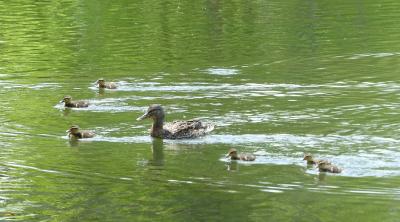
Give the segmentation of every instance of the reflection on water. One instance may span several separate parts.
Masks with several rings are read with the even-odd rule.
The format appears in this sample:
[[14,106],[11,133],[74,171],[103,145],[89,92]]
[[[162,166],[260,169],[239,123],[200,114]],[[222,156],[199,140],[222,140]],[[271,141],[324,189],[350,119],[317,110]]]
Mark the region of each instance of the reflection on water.
[[[49,2],[15,1],[0,5],[0,101],[0,221],[261,221],[267,218],[272,221],[347,221],[356,218],[360,221],[394,221],[399,217],[400,139],[400,80],[397,69],[400,58],[398,22],[398,1],[389,0],[378,4],[367,2],[337,2],[243,1],[174,1],[144,2],[124,1],[55,1]],[[135,120],[150,104],[162,104],[166,110],[166,121],[199,117],[215,123],[217,127],[211,135],[191,140],[162,140],[149,138],[148,124]],[[319,173],[314,166],[307,166],[302,159],[304,153],[311,153],[318,158],[327,159],[345,170],[340,174]],[[96,137],[77,141],[69,141],[64,132],[72,124],[96,131]],[[223,156],[230,147],[257,155],[255,162],[227,161]],[[57,103],[65,94],[89,102],[91,106],[82,109],[66,108]],[[114,90],[97,89],[92,82],[101,77],[117,82],[119,87]]]
[[156,166],[163,166],[164,164],[164,162],[163,139],[152,138],[152,144],[151,148],[152,154],[152,158],[149,162],[151,165]]

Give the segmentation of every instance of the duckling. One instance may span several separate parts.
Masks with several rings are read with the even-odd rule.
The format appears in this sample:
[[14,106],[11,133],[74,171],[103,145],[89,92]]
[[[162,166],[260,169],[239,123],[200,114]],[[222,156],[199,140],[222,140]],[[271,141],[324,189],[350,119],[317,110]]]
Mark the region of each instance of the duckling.
[[335,173],[339,173],[343,170],[334,165],[326,161],[322,161],[320,162],[319,162],[317,166],[320,172],[326,172]]
[[176,121],[169,123],[164,124],[165,115],[164,110],[161,105],[155,104],[149,106],[147,110],[141,117],[137,118],[138,121],[144,119],[149,118],[153,119],[153,123],[151,128],[150,133],[152,137],[168,139],[178,139],[193,138],[205,135],[210,132],[214,129],[214,125],[209,123],[204,123],[199,120]]
[[89,103],[85,101],[72,101],[72,97],[70,96],[64,96],[63,100],[59,102],[62,102],[60,103],[64,102],[64,106],[66,107],[79,108],[84,108],[89,106]]
[[257,158],[254,155],[246,153],[240,153],[238,154],[236,149],[232,148],[231,148],[226,155],[227,158],[231,157],[229,158],[232,160],[238,160],[249,161],[253,161]]
[[76,139],[87,138],[91,138],[95,136],[95,133],[91,131],[86,131],[88,130],[81,131],[79,130],[79,126],[75,125],[72,125],[68,131],[67,129],[68,134],[67,134],[70,139]]
[[321,162],[322,161],[324,160],[313,159],[313,158],[311,154],[305,154],[303,160],[306,160],[307,162],[307,164],[317,164]]
[[115,89],[117,88],[117,85],[113,82],[104,82],[106,81],[102,78],[101,78],[97,80],[96,83],[97,84],[99,88]]

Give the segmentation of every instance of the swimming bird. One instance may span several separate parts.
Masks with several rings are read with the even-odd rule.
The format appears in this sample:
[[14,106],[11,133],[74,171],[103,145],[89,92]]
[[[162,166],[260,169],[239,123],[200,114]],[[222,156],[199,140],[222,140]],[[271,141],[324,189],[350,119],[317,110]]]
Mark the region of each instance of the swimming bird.
[[326,172],[335,173],[339,173],[343,170],[334,165],[326,161],[322,161],[320,162],[319,162],[317,166],[320,172]]
[[226,155],[227,158],[231,157],[229,158],[232,160],[238,160],[249,161],[253,161],[257,158],[254,155],[246,153],[240,153],[238,154],[236,149],[232,148],[231,148]]
[[164,110],[161,105],[155,104],[149,106],[147,110],[141,117],[137,118],[137,120],[142,120],[148,118],[153,119],[153,123],[150,132],[151,136],[154,137],[168,139],[178,139],[193,138],[205,135],[210,132],[214,129],[214,125],[209,123],[204,123],[199,120],[176,121],[169,123],[164,124],[165,116]]
[[70,139],[76,139],[87,138],[91,138],[95,136],[95,134],[94,132],[85,130],[81,131],[79,130],[79,126],[75,125],[72,125],[69,130],[65,131],[69,134],[67,134]]
[[314,159],[311,154],[305,154],[303,160],[306,160],[307,162],[307,164],[318,164],[320,162],[324,160],[322,160]]
[[89,103],[85,101],[72,101],[72,97],[70,96],[64,96],[63,100],[59,102],[63,102],[65,107],[76,108],[84,108],[89,106]]
[[117,88],[117,85],[113,82],[104,82],[106,81],[102,78],[101,78],[97,80],[96,83],[97,84],[99,88],[115,89]]

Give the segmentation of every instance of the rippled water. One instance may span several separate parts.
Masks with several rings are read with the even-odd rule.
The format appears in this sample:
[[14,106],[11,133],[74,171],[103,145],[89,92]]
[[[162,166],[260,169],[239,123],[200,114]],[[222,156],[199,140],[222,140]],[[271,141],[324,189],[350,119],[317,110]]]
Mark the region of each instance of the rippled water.
[[[19,1],[0,5],[0,220],[9,221],[308,221],[397,221],[400,215],[400,121],[400,79],[397,68],[400,63],[399,32],[397,27],[399,3],[387,0],[379,4],[371,2],[326,3],[281,1],[277,2],[219,1],[187,2],[171,1],[153,2],[119,1],[57,1],[51,2]],[[149,121],[135,121],[153,103],[163,104],[167,112],[167,120],[199,118],[216,124],[216,129],[211,135],[191,140],[156,140],[148,136]],[[320,158],[329,160],[344,169],[340,175],[320,173],[302,160],[304,153],[311,153]],[[64,133],[72,123],[96,131],[97,137],[80,141],[69,141]],[[223,156],[231,147],[257,155],[254,162],[228,161]],[[90,106],[84,109],[66,109],[58,102],[66,95],[88,101]],[[119,88],[114,90],[98,90],[93,83],[100,77],[117,82]]]

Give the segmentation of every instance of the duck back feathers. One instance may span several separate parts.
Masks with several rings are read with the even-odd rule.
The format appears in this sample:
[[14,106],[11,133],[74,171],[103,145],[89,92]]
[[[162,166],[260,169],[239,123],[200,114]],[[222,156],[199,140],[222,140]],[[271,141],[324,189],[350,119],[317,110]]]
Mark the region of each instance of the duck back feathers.
[[193,138],[203,136],[210,132],[214,129],[215,126],[213,124],[201,122],[200,120],[190,120],[186,121],[176,121],[164,124],[164,132],[165,130],[164,138],[169,139],[176,139]]

